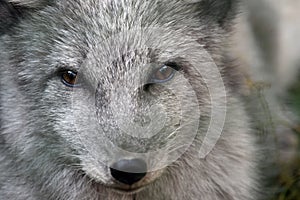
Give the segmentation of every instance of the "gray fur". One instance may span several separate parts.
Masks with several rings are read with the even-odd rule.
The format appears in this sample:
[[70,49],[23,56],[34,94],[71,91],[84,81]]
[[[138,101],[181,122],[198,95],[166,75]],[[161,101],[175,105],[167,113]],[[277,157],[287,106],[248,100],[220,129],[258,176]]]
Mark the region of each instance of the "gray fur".
[[[11,200],[71,199],[90,200],[104,199],[143,200],[193,199],[214,200],[245,200],[256,199],[257,175],[256,167],[257,155],[253,132],[236,86],[241,84],[238,80],[238,72],[224,56],[222,47],[226,46],[226,40],[235,8],[236,1],[203,0],[199,1],[161,0],[142,1],[138,0],[70,0],[60,1],[10,0],[9,6],[22,6],[24,17],[19,17],[10,23],[11,30],[1,30],[2,34],[0,41],[0,99],[0,199]],[[131,108],[115,114],[121,118],[135,116],[138,110],[146,111],[146,107],[158,101],[166,107],[169,118],[167,127],[176,126],[177,116],[179,112],[177,99],[158,85],[151,85],[148,93],[136,92],[135,88],[137,84],[135,76],[131,77],[130,72],[152,59],[155,64],[178,58],[185,69],[184,73],[195,89],[201,111],[200,126],[194,142],[180,158],[165,168],[149,174],[148,179],[141,183],[145,185],[139,193],[129,194],[117,192],[111,188],[116,186],[106,166],[102,163],[103,155],[109,155],[106,149],[99,148],[103,137],[108,137],[115,143],[135,152],[157,148],[163,140],[154,140],[146,143],[128,138],[115,128],[111,119],[111,111],[122,109],[122,102]],[[215,147],[203,160],[199,158],[199,150],[209,122],[210,106],[211,102],[204,81],[199,74],[188,67],[193,63],[198,67],[206,61],[201,56],[193,55],[199,47],[204,47],[211,55],[218,66],[227,89],[227,117],[222,135]],[[89,91],[82,88],[70,89],[61,82],[58,71],[65,67],[79,71],[79,67],[88,69],[89,73],[81,72],[90,81],[95,80],[101,83],[94,88],[97,92],[96,106],[99,122],[104,131],[97,134],[93,132],[94,125],[88,119],[89,112],[93,112],[89,103]],[[111,41],[110,45],[103,45],[103,41],[121,31],[124,37]],[[164,32],[142,32],[141,28],[158,27],[163,28]],[[173,84],[181,91],[185,90],[177,77],[168,84]],[[180,40],[179,34],[189,35],[193,41]],[[74,121],[73,113],[80,110],[80,121]],[[74,93],[81,95],[79,91],[84,92],[73,106]],[[184,60],[183,54],[189,55],[195,60]],[[146,43],[155,48],[153,53],[148,49]],[[129,79],[120,79],[124,74],[129,74]],[[160,54],[160,50],[166,50],[167,54]],[[189,96],[182,95],[181,98],[188,100]],[[106,98],[108,94],[112,94],[110,101]],[[192,46],[196,40],[200,46]]]

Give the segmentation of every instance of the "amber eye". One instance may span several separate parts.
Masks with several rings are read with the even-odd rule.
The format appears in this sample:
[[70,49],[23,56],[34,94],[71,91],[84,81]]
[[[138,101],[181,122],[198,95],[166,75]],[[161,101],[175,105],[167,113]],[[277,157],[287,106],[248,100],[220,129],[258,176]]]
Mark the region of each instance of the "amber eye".
[[176,71],[173,67],[165,65],[163,65],[163,66],[155,71],[154,72],[152,76],[152,77],[151,81],[155,83],[162,83],[166,82],[170,80],[174,77]]
[[62,74],[62,81],[66,86],[71,87],[77,86],[76,81],[77,76],[77,72],[72,71],[70,70],[66,70],[68,71],[64,71]]

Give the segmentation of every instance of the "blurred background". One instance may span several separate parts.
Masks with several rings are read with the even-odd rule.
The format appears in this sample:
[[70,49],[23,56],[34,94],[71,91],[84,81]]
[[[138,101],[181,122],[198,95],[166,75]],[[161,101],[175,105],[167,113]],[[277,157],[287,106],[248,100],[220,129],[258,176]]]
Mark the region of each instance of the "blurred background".
[[243,68],[247,85],[245,92],[245,97],[249,102],[249,108],[255,120],[253,122],[258,131],[259,137],[265,149],[266,154],[262,156],[266,164],[263,168],[263,174],[266,175],[264,181],[266,185],[265,199],[276,200],[300,200],[300,0],[245,0],[242,3],[242,11],[239,15],[232,40],[233,45],[233,53],[239,63]]

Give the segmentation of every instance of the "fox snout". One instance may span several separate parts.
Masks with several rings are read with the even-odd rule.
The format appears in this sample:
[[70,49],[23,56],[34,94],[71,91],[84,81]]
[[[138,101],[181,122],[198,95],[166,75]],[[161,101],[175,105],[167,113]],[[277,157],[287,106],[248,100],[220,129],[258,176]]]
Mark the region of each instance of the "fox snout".
[[112,164],[111,168],[110,166],[110,171],[111,175],[116,181],[127,185],[131,185],[138,182],[144,178],[146,176],[147,172],[147,165],[145,161],[141,159],[132,159],[130,160],[126,159],[122,159]]

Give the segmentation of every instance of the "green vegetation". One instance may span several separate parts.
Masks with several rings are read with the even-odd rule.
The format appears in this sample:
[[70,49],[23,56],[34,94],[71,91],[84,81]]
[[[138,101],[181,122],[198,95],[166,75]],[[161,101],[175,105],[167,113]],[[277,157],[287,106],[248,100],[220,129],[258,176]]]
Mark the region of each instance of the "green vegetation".
[[[291,127],[295,135],[298,140],[298,146],[296,150],[296,156],[290,161],[286,163],[280,162],[279,165],[279,172],[276,178],[277,185],[278,185],[277,189],[277,193],[274,194],[274,198],[271,200],[300,200],[300,123],[295,127]],[[294,114],[300,118],[300,81],[289,91],[289,95],[288,99],[287,104]]]

